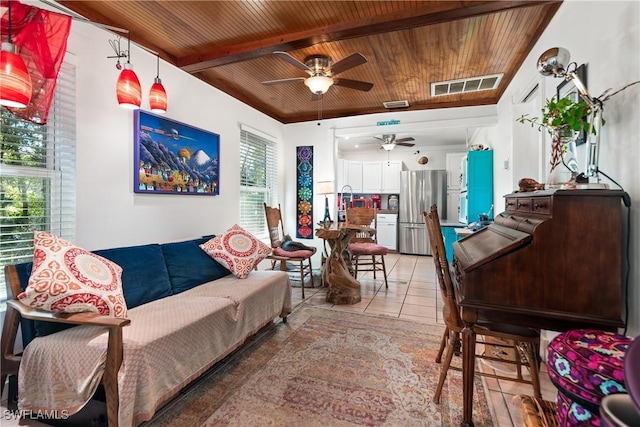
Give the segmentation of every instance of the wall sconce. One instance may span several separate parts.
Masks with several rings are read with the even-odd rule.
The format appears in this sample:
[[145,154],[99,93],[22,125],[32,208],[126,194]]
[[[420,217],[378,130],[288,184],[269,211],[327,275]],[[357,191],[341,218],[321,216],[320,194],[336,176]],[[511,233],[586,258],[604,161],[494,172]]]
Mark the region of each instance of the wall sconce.
[[8,37],[7,42],[2,43],[0,55],[0,105],[16,108],[26,108],[31,99],[32,93],[32,83],[30,75],[26,66],[23,60],[17,52],[17,47],[13,44],[11,32],[12,27],[11,8],[11,1],[8,1],[8,26],[7,33]]
[[166,113],[167,109],[167,95],[165,90],[159,77],[159,55],[156,55],[157,59],[157,74],[151,87],[149,95],[149,102],[151,111],[157,113]]
[[[560,47],[556,47],[546,50],[539,58],[537,64],[538,71],[545,76],[551,76],[563,78],[574,83],[578,91],[580,98],[588,105],[590,110],[589,121],[589,129],[587,135],[586,160],[584,176],[596,178],[596,183],[591,183],[586,186],[595,188],[606,186],[606,184],[599,184],[598,168],[599,144],[601,131],[603,104],[601,100],[590,96],[584,84],[576,74],[577,64],[574,62],[570,62],[570,54],[568,50]],[[592,133],[595,127],[595,135]]]

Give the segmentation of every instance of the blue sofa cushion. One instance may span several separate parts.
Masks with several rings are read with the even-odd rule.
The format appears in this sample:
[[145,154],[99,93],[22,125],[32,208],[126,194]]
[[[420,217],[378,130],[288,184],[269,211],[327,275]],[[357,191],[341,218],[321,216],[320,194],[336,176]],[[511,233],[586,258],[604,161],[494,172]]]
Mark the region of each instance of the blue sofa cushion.
[[159,244],[150,244],[146,245],[124,247],[93,251],[94,253],[110,260],[122,267],[122,286],[124,296],[128,309],[168,296],[172,294],[169,278],[162,251]]
[[172,243],[168,243],[161,245],[165,260],[173,292],[175,294],[182,292],[207,282],[229,275],[231,272],[207,255],[199,246],[209,240],[209,236],[201,238],[182,242]]

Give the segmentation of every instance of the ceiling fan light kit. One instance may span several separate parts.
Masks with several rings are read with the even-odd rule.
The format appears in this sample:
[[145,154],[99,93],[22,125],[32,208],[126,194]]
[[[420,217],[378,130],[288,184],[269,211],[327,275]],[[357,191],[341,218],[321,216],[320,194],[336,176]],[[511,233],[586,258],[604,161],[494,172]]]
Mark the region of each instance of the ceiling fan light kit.
[[380,148],[388,152],[394,149],[396,145],[403,146],[411,147],[416,145],[408,141],[414,141],[414,138],[410,137],[401,138],[396,140],[396,134],[384,134],[380,137],[373,137],[383,142],[382,143]]
[[334,85],[361,91],[368,91],[373,87],[372,83],[356,80],[339,78],[335,78],[336,75],[367,62],[366,58],[361,53],[354,53],[332,64],[330,57],[323,55],[315,55],[307,56],[303,62],[299,61],[288,53],[283,51],[275,51],[274,54],[294,66],[306,72],[310,77],[297,77],[263,81],[262,84],[269,85],[273,85],[283,83],[295,82],[303,80],[305,85],[309,88],[314,95],[321,95],[327,92],[330,87]]
[[316,75],[318,76],[313,76],[305,79],[304,84],[310,89],[312,93],[317,94],[322,94],[326,93],[329,88],[333,85],[334,81],[329,77],[321,75]]

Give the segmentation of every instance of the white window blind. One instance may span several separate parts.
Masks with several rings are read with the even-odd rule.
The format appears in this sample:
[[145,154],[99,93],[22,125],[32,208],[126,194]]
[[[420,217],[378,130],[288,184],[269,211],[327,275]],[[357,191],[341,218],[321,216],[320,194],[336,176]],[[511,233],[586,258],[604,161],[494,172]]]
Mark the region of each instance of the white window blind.
[[277,161],[276,144],[264,137],[243,128],[241,132],[240,163],[240,225],[258,238],[264,240],[268,239],[264,203],[273,206],[277,205]]
[[1,107],[0,144],[0,301],[6,300],[7,293],[4,271],[5,265],[31,261],[33,257],[33,230],[49,231],[71,241],[75,241],[76,209],[76,194],[75,113],[76,102],[75,89],[75,66],[65,62],[61,66],[50,111],[47,125],[37,125],[18,118],[6,109]]

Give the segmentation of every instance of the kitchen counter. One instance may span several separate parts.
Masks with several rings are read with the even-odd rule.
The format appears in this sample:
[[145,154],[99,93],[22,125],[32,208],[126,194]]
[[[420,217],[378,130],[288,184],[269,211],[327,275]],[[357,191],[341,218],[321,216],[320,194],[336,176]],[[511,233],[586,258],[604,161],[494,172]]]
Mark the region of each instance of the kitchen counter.
[[398,210],[384,209],[379,209],[375,212],[377,213],[382,214],[398,214]]
[[467,224],[459,222],[453,221],[445,221],[447,220],[440,222],[441,227],[457,227],[461,228],[463,227],[467,227]]

